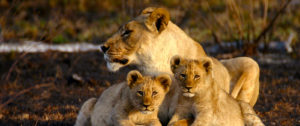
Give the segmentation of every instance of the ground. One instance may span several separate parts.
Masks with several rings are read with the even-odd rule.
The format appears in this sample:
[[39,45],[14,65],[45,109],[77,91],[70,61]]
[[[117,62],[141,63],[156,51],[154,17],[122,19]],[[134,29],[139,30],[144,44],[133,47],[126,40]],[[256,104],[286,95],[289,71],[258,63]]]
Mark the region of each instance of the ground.
[[[103,59],[103,55],[99,52],[66,53],[52,52],[34,54],[13,53],[0,54],[0,125],[74,125],[78,111],[83,103],[88,99],[92,97],[99,97],[102,91],[111,85],[125,80],[125,76],[129,69],[134,69],[134,67],[130,67],[123,69],[117,73],[108,72]],[[267,125],[300,125],[300,99],[299,95],[300,91],[300,58],[290,58],[285,54],[279,54],[289,58],[283,59],[276,59],[283,62],[270,63],[267,59],[254,57],[259,63],[261,69],[260,86],[260,93],[259,98],[254,108],[263,121]],[[221,59],[222,55],[215,55],[217,57]],[[12,101],[5,105],[6,101]]]

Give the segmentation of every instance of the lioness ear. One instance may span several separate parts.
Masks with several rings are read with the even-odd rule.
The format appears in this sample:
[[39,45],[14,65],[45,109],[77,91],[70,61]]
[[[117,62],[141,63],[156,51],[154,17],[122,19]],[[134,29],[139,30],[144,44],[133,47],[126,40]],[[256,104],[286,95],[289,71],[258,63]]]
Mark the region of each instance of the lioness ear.
[[166,92],[169,91],[169,88],[172,82],[172,81],[169,75],[165,74],[163,74],[156,77],[157,82],[158,80],[159,82],[162,86],[163,88]]
[[177,56],[173,56],[171,59],[170,63],[172,72],[175,73],[175,71],[183,61],[183,60],[180,56],[176,55]]
[[[166,29],[167,26],[170,19],[170,15],[168,11],[166,9],[162,8],[158,8],[153,10],[153,8],[147,8],[141,13],[151,13],[145,23],[147,27],[151,30],[156,30],[160,33],[165,29]],[[152,13],[150,12],[153,11]]]
[[145,8],[144,10],[142,10],[141,14],[150,14],[156,9],[158,8],[155,7],[149,7]]
[[130,71],[127,75],[127,83],[130,88],[132,88],[143,79],[143,77],[140,72],[136,70],[134,70]]

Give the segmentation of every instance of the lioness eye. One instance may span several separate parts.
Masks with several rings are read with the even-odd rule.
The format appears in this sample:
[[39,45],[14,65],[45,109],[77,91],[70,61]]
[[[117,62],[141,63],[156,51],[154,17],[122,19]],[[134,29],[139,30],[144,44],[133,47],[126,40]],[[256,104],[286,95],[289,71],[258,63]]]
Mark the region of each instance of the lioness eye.
[[184,74],[180,74],[181,77],[184,78],[187,76]]
[[201,77],[199,75],[195,75],[194,78],[195,79],[199,79]]
[[152,94],[153,96],[157,95],[158,92],[154,91]]
[[126,36],[130,34],[130,33],[134,31],[130,30],[126,30],[122,35],[122,36]]
[[137,91],[137,94],[141,96],[143,96],[144,92],[143,94],[143,91]]

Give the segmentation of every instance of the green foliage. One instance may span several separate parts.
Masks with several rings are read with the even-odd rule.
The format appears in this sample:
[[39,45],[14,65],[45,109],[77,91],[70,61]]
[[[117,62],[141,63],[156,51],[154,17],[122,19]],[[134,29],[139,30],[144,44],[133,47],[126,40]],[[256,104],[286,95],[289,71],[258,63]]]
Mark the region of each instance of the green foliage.
[[[275,15],[284,1],[282,0],[255,0],[211,0],[207,1],[199,0],[160,0],[162,1],[154,0],[153,1],[147,0],[58,0],[22,0],[24,1],[15,0],[11,1],[7,0],[0,0],[0,20],[1,34],[5,41],[14,41],[27,39],[47,42],[62,43],[70,41],[90,41],[99,42],[103,41],[118,29],[120,25],[128,21],[139,14],[142,9],[149,6],[154,6],[165,7],[170,10],[173,22],[177,24],[191,35],[196,41],[213,41],[212,32],[216,33],[221,41],[247,40],[248,37],[252,40],[257,37]],[[288,36],[281,36],[283,33],[288,35],[287,31],[292,31],[296,33],[300,33],[300,12],[298,8],[300,8],[300,3],[295,2],[287,8],[287,10],[277,21],[271,32],[281,32],[279,33],[272,33],[269,38],[279,38],[283,40]],[[267,15],[264,16],[265,6],[267,6]]]
[[67,37],[66,39],[63,35],[59,34],[60,35],[55,36],[52,41],[54,42],[52,43],[58,44],[68,42]]

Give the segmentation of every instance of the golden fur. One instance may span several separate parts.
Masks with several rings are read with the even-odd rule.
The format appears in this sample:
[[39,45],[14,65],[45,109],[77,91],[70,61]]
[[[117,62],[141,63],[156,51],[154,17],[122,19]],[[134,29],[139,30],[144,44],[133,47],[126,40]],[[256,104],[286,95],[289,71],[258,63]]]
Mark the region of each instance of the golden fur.
[[[170,21],[169,13],[166,9],[160,8],[153,8],[149,7],[142,11],[141,15],[132,20],[120,27],[119,31],[117,32],[102,45],[101,49],[104,54],[104,59],[106,60],[108,69],[112,71],[116,71],[125,66],[132,64],[136,65],[141,72],[148,75],[158,75],[162,73],[166,73],[173,76],[170,66],[170,59],[175,55],[183,56],[189,58],[196,59],[202,57],[207,57],[201,45],[192,39],[187,35],[177,26]],[[163,124],[166,124],[174,112],[175,108],[172,104],[176,87],[176,84],[171,84],[170,90],[162,104],[161,109],[159,112],[159,117]],[[226,68],[219,62],[216,65],[217,74],[214,76],[220,76],[217,78],[224,78],[227,83],[221,83],[224,84],[222,88],[229,92],[230,84],[229,75]]]
[[130,126],[141,125],[162,126],[158,118],[158,110],[165,96],[168,91],[172,81],[169,75],[163,74],[156,77],[145,76],[141,75],[138,71],[134,70],[129,72],[127,76],[127,84],[123,83],[112,86],[114,90],[109,89],[104,91],[98,101],[94,98],[87,101],[82,107],[76,121],[76,126],[81,126],[89,124],[94,125],[105,126],[109,126],[113,125],[118,126]]
[[231,78],[231,96],[236,99],[239,100],[243,101],[250,104],[252,106],[254,106],[258,98],[259,92],[259,80],[260,70],[258,64],[252,59],[248,57],[237,57],[239,58],[234,58],[225,60],[221,60],[222,64],[227,68]]
[[186,119],[190,119],[194,118],[192,126],[214,125],[227,126],[233,126],[254,125],[264,125],[261,121],[257,116],[252,108],[249,104],[242,101],[238,101],[233,98],[229,95],[222,89],[220,87],[214,76],[214,62],[211,58],[207,57],[196,60],[190,59],[192,60],[185,59],[175,56],[171,61],[171,67],[175,77],[179,84],[178,93],[179,91],[177,104],[176,111],[169,123],[170,126],[175,125],[183,125],[183,124],[187,125],[188,121],[182,122],[182,120]]
[[[191,59],[196,59],[207,56],[202,47],[202,46],[191,38],[181,29],[176,25],[170,21],[170,15],[167,9],[150,7],[143,10],[141,14],[132,20],[121,26],[118,32],[117,32],[104,43],[101,49],[104,54],[104,59],[106,60],[108,69],[112,71],[116,71],[125,66],[132,64],[136,65],[141,72],[145,74],[156,75],[164,73],[172,74],[169,63],[171,58],[176,55]],[[222,62],[226,67],[232,79],[231,82],[231,86],[224,83],[223,87],[228,93],[231,89],[233,92],[233,97],[249,103],[253,106],[257,99],[259,87],[259,70],[257,63],[251,59],[239,58],[235,58],[232,60],[225,60]],[[172,109],[168,109],[170,101],[164,101],[163,106],[167,107],[160,113],[162,120],[167,120],[167,115],[172,114]],[[220,64],[216,70],[220,70],[216,76],[228,76],[228,73],[224,71],[224,66]],[[166,100],[172,99],[174,86],[172,86]],[[252,70],[257,68],[258,70]]]

